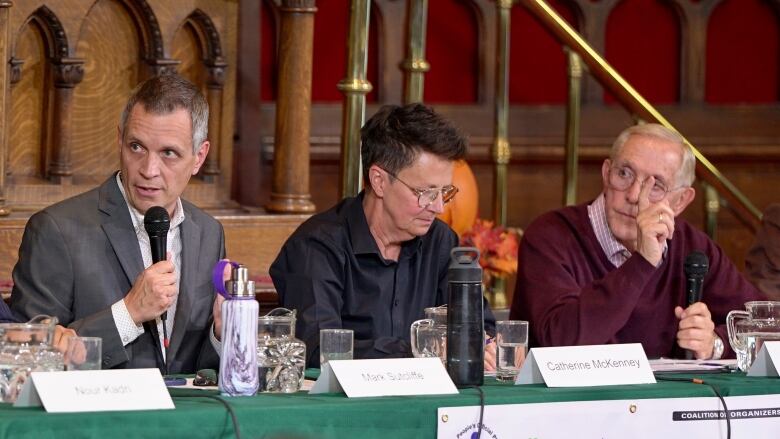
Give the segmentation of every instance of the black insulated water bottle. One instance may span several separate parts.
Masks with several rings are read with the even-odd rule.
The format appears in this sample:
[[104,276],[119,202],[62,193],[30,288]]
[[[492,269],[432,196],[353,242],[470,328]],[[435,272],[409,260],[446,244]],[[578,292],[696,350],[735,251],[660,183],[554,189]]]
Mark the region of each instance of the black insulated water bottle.
[[479,252],[476,248],[466,247],[456,247],[451,252],[451,261],[448,272],[447,356],[447,370],[456,387],[463,387],[483,384],[484,370],[484,329],[482,283],[482,269],[479,264]]

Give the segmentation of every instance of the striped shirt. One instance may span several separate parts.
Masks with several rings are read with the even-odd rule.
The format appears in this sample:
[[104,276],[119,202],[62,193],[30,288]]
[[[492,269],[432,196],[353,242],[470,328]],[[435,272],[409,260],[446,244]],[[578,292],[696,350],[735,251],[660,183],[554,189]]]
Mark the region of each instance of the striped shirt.
[[[595,234],[597,239],[609,261],[616,267],[620,267],[624,263],[630,258],[632,253],[622,244],[615,238],[609,227],[607,220],[605,201],[605,195],[602,193],[594,202],[587,206],[588,215]],[[663,258],[666,258],[668,246],[664,241],[663,252]]]

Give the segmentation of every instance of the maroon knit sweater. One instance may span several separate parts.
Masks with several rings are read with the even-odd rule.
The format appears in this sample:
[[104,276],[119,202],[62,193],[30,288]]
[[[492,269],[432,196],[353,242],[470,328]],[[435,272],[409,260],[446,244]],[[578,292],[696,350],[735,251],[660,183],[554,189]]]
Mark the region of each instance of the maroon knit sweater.
[[743,303],[752,300],[765,300],[762,294],[744,278],[719,247],[703,233],[681,219],[676,219],[674,236],[668,243],[667,255],[659,267],[655,268],[636,252],[618,269],[609,261],[596,238],[587,213],[587,205],[583,204],[547,213],[535,220],[523,234],[519,259],[518,279],[510,317],[530,321],[532,346],[584,345],[641,342],[649,358],[683,356],[683,351],[676,343],[678,320],[674,314],[675,306],[686,306],[684,258],[693,250],[700,250],[709,257],[710,269],[704,280],[703,301],[711,311],[716,328],[726,348],[724,355],[733,357],[725,327],[725,317],[731,309],[744,309]]

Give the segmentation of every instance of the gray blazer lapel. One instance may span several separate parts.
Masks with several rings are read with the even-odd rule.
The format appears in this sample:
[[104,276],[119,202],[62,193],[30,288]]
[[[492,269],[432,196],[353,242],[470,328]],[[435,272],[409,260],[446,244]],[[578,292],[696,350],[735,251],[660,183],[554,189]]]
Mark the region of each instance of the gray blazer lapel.
[[117,257],[130,285],[132,285],[137,277],[143,269],[143,260],[128,208],[116,183],[115,174],[100,187],[98,206],[99,210],[108,216],[103,219],[102,228]]
[[167,356],[169,358],[177,358],[176,354],[181,344],[193,311],[200,312],[200,310],[193,310],[193,305],[199,298],[193,296],[193,287],[192,283],[197,277],[197,270],[202,269],[211,269],[211,267],[199,267],[199,261],[201,238],[201,227],[192,220],[190,213],[185,211],[185,219],[181,225],[182,258],[181,267],[182,272],[180,278],[179,291],[174,326],[172,333],[170,346]]

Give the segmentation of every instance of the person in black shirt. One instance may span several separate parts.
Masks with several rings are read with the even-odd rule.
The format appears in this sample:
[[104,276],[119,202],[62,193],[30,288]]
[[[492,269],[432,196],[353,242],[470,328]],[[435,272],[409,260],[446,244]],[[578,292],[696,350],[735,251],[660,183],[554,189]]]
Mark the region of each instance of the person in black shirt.
[[[357,197],[346,198],[329,210],[312,216],[291,235],[270,268],[270,274],[283,306],[298,311],[296,336],[306,342],[308,353],[307,363],[311,368],[319,366],[319,330],[329,328],[344,328],[354,330],[354,358],[411,357],[410,326],[413,321],[424,318],[424,308],[441,305],[447,301],[447,271],[450,260],[450,251],[458,242],[457,235],[436,216],[458,191],[452,184],[453,162],[465,156],[468,141],[452,124],[424,105],[411,104],[404,106],[385,106],[367,122],[361,130],[364,189]],[[485,303],[486,332],[493,334],[495,319]],[[495,368],[493,344],[486,349],[486,368]]]

